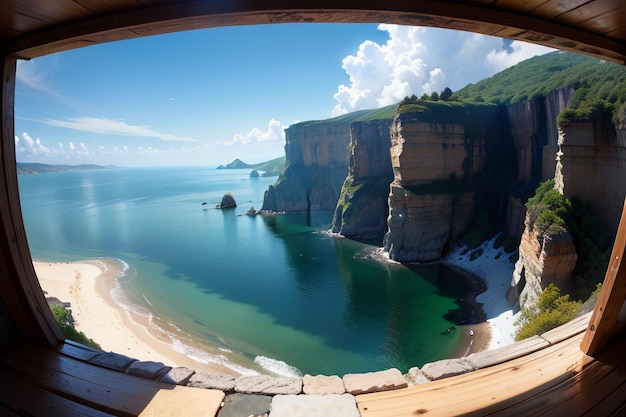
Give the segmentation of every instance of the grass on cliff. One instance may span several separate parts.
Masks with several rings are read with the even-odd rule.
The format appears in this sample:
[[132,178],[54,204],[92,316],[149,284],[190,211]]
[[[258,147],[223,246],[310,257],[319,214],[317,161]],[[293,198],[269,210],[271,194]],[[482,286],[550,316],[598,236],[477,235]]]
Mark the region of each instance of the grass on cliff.
[[550,179],[540,184],[536,190],[535,195],[528,200],[526,204],[527,211],[530,219],[529,226],[537,231],[539,235],[549,237],[568,232],[567,222],[572,208],[570,200],[566,198],[553,188],[555,184],[554,179]]
[[567,199],[554,189],[554,180],[549,180],[540,184],[534,196],[530,198],[526,204],[530,227],[534,227],[540,236],[551,236],[567,232],[571,233],[578,258],[572,277],[574,292],[572,296],[579,300],[586,300],[603,280],[609,260],[612,242],[611,235],[599,219],[586,204],[577,198]]
[[82,332],[75,329],[74,322],[71,312],[63,306],[57,305],[50,305],[51,311],[65,338],[99,350],[101,350],[100,345],[88,337]]

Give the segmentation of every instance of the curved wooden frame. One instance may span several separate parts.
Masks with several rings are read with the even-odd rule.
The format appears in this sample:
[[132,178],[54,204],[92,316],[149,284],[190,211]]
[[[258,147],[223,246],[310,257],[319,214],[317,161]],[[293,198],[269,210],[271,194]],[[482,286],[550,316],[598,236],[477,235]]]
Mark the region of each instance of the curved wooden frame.
[[[439,0],[389,0],[385,2],[366,0],[356,6],[349,0],[302,0],[296,5],[289,1],[257,0],[250,2],[213,2],[193,0],[157,6],[143,7],[108,15],[99,15],[26,34],[4,44],[1,65],[2,80],[0,109],[1,113],[0,178],[2,185],[0,201],[0,295],[17,331],[24,339],[55,346],[63,338],[52,317],[34,272],[21,216],[15,162],[14,123],[13,116],[16,68],[16,58],[30,58],[98,43],[178,31],[223,26],[296,22],[386,22],[410,25],[445,27],[522,40],[606,58],[622,64],[626,64],[626,45],[598,34],[580,30],[573,27],[500,9],[496,10],[470,2],[463,3]],[[625,209],[604,288],[583,344],[584,352],[591,354],[601,351],[611,339],[626,296],[626,265],[624,261],[624,248],[626,241]]]
[[442,27],[526,41],[566,50],[602,57],[622,64],[626,64],[626,45],[596,32],[592,33],[557,21],[502,7],[497,9],[477,1],[421,0],[417,1],[395,0],[380,1],[374,0],[364,0],[357,3],[350,0],[303,0],[296,2],[285,0],[257,0],[249,2],[219,2],[200,0],[187,0],[174,3],[142,7],[106,15],[97,15],[18,37],[7,44],[4,49],[6,54],[27,59],[97,43],[179,31],[213,27],[258,24],[327,22],[346,23],[375,23],[384,22],[416,26]]

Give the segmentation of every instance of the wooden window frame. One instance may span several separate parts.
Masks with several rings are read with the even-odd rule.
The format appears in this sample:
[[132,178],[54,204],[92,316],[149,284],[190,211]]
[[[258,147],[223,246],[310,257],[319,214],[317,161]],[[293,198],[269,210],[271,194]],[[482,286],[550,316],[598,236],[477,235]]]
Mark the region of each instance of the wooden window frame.
[[[62,343],[63,337],[49,309],[33,267],[23,222],[19,196],[15,155],[14,108],[17,57],[29,58],[96,43],[162,33],[210,27],[298,20],[305,16],[319,22],[366,22],[373,17],[366,13],[369,6],[379,19],[400,24],[421,24],[487,33],[495,33],[515,39],[535,41],[534,33],[546,33],[554,35],[542,39],[539,43],[567,49],[566,39],[575,39],[594,46],[593,50],[570,47],[571,51],[594,53],[624,64],[624,45],[597,34],[591,34],[545,20],[463,4],[445,3],[435,0],[426,0],[413,4],[402,2],[382,6],[369,3],[359,10],[352,6],[327,8],[316,3],[308,7],[267,0],[259,3],[235,6],[228,4],[217,6],[211,3],[190,1],[182,8],[178,3],[99,16],[21,36],[3,46],[0,72],[2,76],[0,111],[2,115],[0,121],[0,183],[0,298],[13,323],[15,333],[24,339],[52,346]],[[624,313],[624,301],[626,297],[626,264],[624,260],[626,241],[626,209],[625,205],[603,288],[581,347],[586,354],[595,355],[604,349],[616,335],[625,329],[619,322]],[[506,32],[512,23],[527,30],[518,34]],[[433,21],[431,16],[439,16],[440,20]],[[524,32],[530,39],[524,38]]]

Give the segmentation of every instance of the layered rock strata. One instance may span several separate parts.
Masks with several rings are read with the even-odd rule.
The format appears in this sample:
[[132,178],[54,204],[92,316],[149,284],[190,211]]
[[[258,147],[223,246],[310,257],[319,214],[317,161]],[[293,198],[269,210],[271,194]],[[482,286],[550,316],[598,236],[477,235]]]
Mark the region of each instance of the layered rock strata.
[[388,231],[384,239],[384,247],[392,259],[399,261],[430,261],[439,259],[446,244],[451,239],[455,239],[467,229],[474,213],[475,195],[471,180],[483,170],[487,153],[487,133],[495,122],[496,106],[459,106],[453,107],[444,105],[423,111],[398,112],[391,129],[391,157],[394,179],[390,187],[389,202]]
[[353,122],[351,126],[348,175],[344,181],[339,199],[336,206],[332,226],[332,231],[354,239],[382,239],[387,229],[388,197],[389,185],[393,179],[390,154],[390,135],[391,119],[383,119],[366,122]]
[[511,284],[507,293],[507,298],[512,305],[518,302],[521,309],[533,307],[536,303],[544,288],[553,283],[563,290],[568,291],[571,287],[570,280],[578,258],[572,235],[568,232],[550,236],[541,235],[530,225],[530,216],[526,216],[526,226],[519,247],[519,257],[516,263]]
[[348,146],[350,138],[350,123],[362,114],[357,112],[338,119],[332,119],[324,121],[306,122],[295,124],[286,129],[286,142],[285,146],[286,166],[275,184],[270,186],[265,194],[262,210],[266,210],[278,212],[300,212],[320,210],[334,210],[339,197],[340,191],[348,170]]
[[528,101],[514,103],[506,106],[506,113],[509,125],[510,135],[515,151],[518,173],[516,180],[511,186],[511,190],[508,197],[507,219],[505,225],[505,235],[520,237],[524,229],[525,210],[524,203],[532,195],[540,182],[552,177],[554,170],[554,156],[556,152],[557,128],[557,116],[567,107],[574,93],[573,89],[554,90],[545,97],[536,97]]

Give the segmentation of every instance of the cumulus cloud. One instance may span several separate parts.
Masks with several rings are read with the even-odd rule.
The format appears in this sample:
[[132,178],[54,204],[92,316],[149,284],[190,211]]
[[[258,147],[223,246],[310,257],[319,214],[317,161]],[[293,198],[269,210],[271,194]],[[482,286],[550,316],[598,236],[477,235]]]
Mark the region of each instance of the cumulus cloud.
[[63,120],[46,119],[41,122],[53,126],[94,133],[119,135],[157,138],[166,141],[193,142],[198,142],[198,140],[193,138],[183,137],[168,133],[159,132],[154,130],[147,126],[137,125],[130,125],[120,120],[115,120],[103,118],[89,117],[81,117],[77,118],[70,118]]
[[39,138],[33,139],[28,133],[24,132],[21,139],[17,136],[15,136],[15,142],[16,152],[18,153],[34,155],[42,155],[46,156],[58,152],[55,150],[45,146]]
[[396,103],[402,100],[404,96],[430,94],[435,91],[440,93],[446,86],[456,91],[468,84],[488,77],[527,58],[552,51],[545,47],[472,33],[433,28],[411,27],[386,24],[380,24],[377,29],[388,32],[389,38],[386,43],[381,45],[369,40],[364,41],[354,55],[349,55],[342,60],[342,67],[349,78],[349,83],[339,85],[334,96],[337,103],[332,110],[332,117],[361,109],[376,108]]
[[280,122],[272,118],[269,122],[267,129],[263,130],[256,127],[246,134],[235,134],[232,140],[228,141],[218,141],[217,144],[228,145],[236,145],[234,144],[246,145],[255,143],[272,142],[280,141],[284,142],[285,138],[284,130],[288,126],[283,126]]

